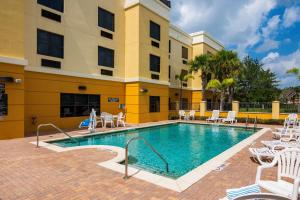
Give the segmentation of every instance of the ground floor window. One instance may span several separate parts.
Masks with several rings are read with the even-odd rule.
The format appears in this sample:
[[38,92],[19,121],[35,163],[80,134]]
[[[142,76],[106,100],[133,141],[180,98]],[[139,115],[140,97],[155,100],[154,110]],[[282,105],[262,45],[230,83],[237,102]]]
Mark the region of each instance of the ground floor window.
[[182,98],[181,101],[181,109],[184,110],[189,110],[189,109],[188,106],[189,108],[188,99],[186,98]]
[[69,117],[89,116],[89,115],[92,109],[96,109],[95,110],[98,115],[100,112],[100,95],[79,94],[61,93],[60,98],[60,115],[62,118],[67,117]]
[[149,112],[160,112],[160,97],[158,96],[150,96],[149,99],[149,103],[150,101],[149,106]]

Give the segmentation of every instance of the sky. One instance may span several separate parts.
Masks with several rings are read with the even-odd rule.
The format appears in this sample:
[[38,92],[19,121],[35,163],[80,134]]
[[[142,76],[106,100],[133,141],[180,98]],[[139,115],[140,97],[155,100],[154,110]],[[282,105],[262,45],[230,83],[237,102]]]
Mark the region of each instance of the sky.
[[300,0],[171,0],[172,4],[171,17],[171,23],[190,33],[204,30],[223,44],[226,49],[237,51],[241,59],[248,55],[259,60],[264,64],[264,68],[273,71],[277,75],[279,82],[281,88],[300,85],[300,81],[295,76],[286,74],[287,70],[295,67],[300,68]]

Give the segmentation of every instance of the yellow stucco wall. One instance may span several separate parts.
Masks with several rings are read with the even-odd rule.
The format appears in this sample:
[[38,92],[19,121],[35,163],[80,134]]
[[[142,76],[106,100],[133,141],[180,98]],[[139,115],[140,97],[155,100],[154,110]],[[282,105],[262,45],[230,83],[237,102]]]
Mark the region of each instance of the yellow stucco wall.
[[[55,75],[43,73],[29,72],[25,72],[25,81],[26,79],[25,88],[25,132],[30,133],[36,130],[36,125],[43,123],[53,123],[59,127],[65,129],[73,129],[77,128],[80,122],[87,117],[74,117],[60,118],[60,93],[90,94],[94,94],[101,95],[100,104],[100,110],[114,114],[123,111],[119,108],[119,104],[125,104],[125,91],[124,84],[122,83],[81,78],[66,76]],[[108,103],[108,97],[119,98],[119,103]],[[84,85],[87,89],[81,92],[78,88],[79,85]],[[36,124],[32,124],[32,117],[37,117],[37,121]]]
[[[29,67],[38,68],[46,69],[41,67],[41,58],[47,58],[52,60],[61,61],[62,65],[61,70],[74,72],[92,75],[101,76],[100,69],[104,69],[113,70],[114,76],[124,78],[125,52],[125,22],[124,1],[120,0],[89,0],[88,2],[80,0],[65,0],[64,9],[64,13],[52,9],[38,4],[36,0],[26,0],[25,9],[25,25],[26,29],[25,34],[25,55],[29,62]],[[47,31],[53,32],[64,36],[64,58],[62,59],[37,54],[37,28]],[[115,14],[115,30],[114,32],[98,27],[98,7],[104,8]],[[101,46],[115,50],[115,64],[114,68],[98,66],[98,46]],[[57,14],[61,15],[62,22],[60,23],[41,17],[41,9],[45,9]],[[100,36],[100,30],[104,30],[113,34],[113,40],[108,39]]]
[[7,139],[20,137],[24,137],[24,67],[22,66],[12,65],[8,64],[0,63],[0,76],[7,76],[17,78],[22,80],[22,83],[5,83],[5,92],[8,96],[8,115],[3,117],[2,120],[0,117],[0,139]]
[[[168,108],[169,88],[166,86],[155,84],[137,82],[135,83],[127,83],[125,87],[126,95],[125,99],[126,107],[126,118],[127,122],[132,123],[140,123],[153,121],[168,120]],[[160,96],[160,112],[152,113],[149,112],[149,96]],[[144,93],[140,89],[147,89],[148,91]]]

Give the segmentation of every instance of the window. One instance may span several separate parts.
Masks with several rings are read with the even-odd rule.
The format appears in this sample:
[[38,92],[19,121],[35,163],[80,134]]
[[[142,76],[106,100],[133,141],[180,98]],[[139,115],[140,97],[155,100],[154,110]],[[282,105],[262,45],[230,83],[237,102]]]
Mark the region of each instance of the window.
[[169,53],[171,53],[171,40],[169,40]]
[[90,113],[92,109],[96,109],[95,110],[98,115],[100,112],[100,95],[77,94],[62,93],[61,92],[60,99],[60,105],[61,103],[60,111],[60,115],[62,118],[67,117],[72,117],[89,116]]
[[64,57],[64,36],[46,31],[38,29],[37,32],[37,54],[38,54],[55,57],[62,58]]
[[160,41],[160,25],[159,25],[152,21],[150,21],[150,37],[159,41]]
[[150,71],[159,72],[160,72],[160,57],[150,54]]
[[151,74],[151,78],[155,80],[159,80],[159,75],[155,74]]
[[187,61],[186,60],[182,60],[182,63],[186,65],[187,63]]
[[101,69],[101,75],[112,76],[113,76],[113,71],[109,70]]
[[171,66],[169,65],[168,76],[169,80],[171,77]]
[[41,66],[55,68],[60,69],[61,67],[61,62],[47,59],[41,59]]
[[64,12],[64,0],[37,0],[38,5],[39,4],[50,8],[61,12]]
[[188,99],[187,98],[181,98],[181,109],[186,110],[190,109],[188,108],[189,106]]
[[98,26],[109,30],[112,31],[116,30],[115,29],[115,24],[114,19],[115,21],[114,17],[115,18],[114,14],[104,9],[99,7],[98,10]]
[[149,112],[160,112],[160,97],[158,96],[150,96],[149,99],[150,102],[149,107]]
[[57,14],[50,12],[46,10],[42,9],[41,12],[41,16],[42,16],[49,19],[59,22],[61,22],[61,16]]
[[188,48],[184,47],[182,47],[182,58],[184,59],[188,59]]
[[152,41],[151,40],[151,45],[155,47],[159,48],[159,46],[160,46],[158,42]]
[[113,68],[114,66],[114,50],[99,46],[98,49],[98,65],[103,66],[109,67]]
[[181,75],[182,73],[184,77],[185,76],[189,73],[188,72],[187,70],[183,70],[182,68],[181,73]]
[[113,35],[112,34],[105,31],[102,31],[101,29],[101,36],[109,39],[113,39]]

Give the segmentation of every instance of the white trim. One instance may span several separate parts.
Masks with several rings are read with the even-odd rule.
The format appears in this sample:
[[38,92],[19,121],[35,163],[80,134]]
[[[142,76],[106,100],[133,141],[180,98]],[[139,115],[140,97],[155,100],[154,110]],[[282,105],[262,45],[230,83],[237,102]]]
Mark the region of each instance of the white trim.
[[[198,91],[202,91],[202,89],[200,88],[186,87],[181,88],[184,90]],[[174,85],[170,85],[169,88],[176,89],[180,89],[180,86]]]
[[127,78],[125,79],[125,83],[132,82],[143,82],[155,84],[165,85],[170,86],[170,83],[167,81],[162,81],[150,79],[142,77],[136,77],[132,78]]
[[180,42],[189,46],[192,46],[193,38],[185,32],[179,28],[171,24],[170,23],[169,32],[169,36],[174,39],[179,41]]
[[25,71],[29,71],[36,72],[53,74],[69,76],[77,77],[94,79],[110,81],[119,82],[123,82],[124,80],[123,78],[117,77],[104,76],[99,74],[88,74],[76,72],[67,71],[58,69],[54,69],[43,67],[36,67],[26,66],[25,69]]
[[25,66],[28,65],[28,60],[22,58],[18,58],[8,57],[0,56],[0,63],[3,63],[12,64]]
[[210,35],[203,31],[199,31],[201,32],[197,32],[190,34],[193,38],[193,45],[201,43],[205,43],[217,50],[218,50],[218,51],[223,49],[224,47],[221,43],[214,39]]
[[170,20],[169,13],[170,9],[169,7],[165,5],[161,2],[157,0],[125,0],[125,3],[124,8],[126,9],[131,7],[137,4],[140,4],[144,6],[157,14],[163,18],[169,21]]

